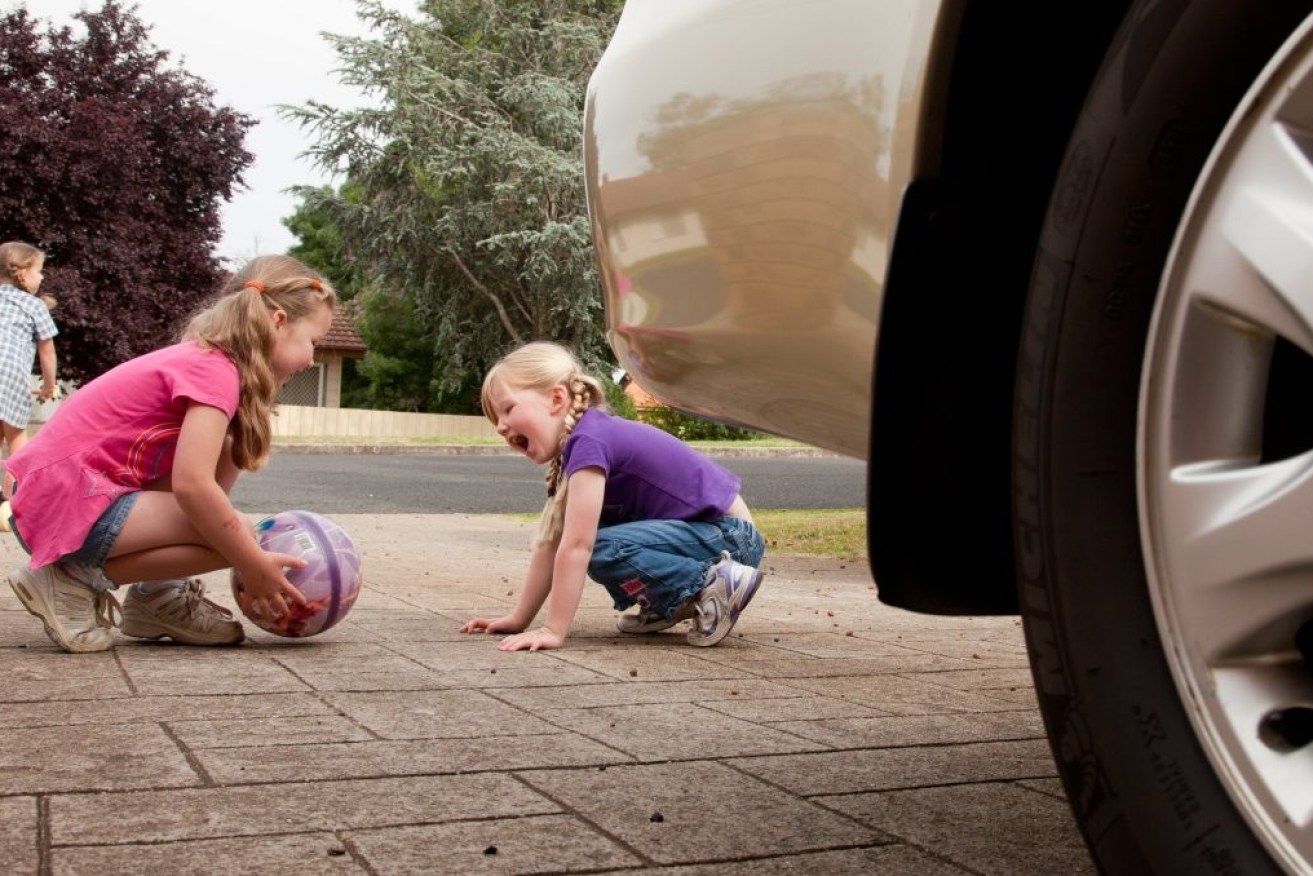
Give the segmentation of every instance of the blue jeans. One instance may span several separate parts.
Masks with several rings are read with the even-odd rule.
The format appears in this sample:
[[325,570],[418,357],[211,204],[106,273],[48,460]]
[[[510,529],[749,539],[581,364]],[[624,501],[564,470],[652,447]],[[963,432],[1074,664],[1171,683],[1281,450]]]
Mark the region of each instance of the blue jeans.
[[605,586],[612,598],[616,609],[622,611],[634,604],[670,618],[679,606],[705,586],[708,572],[721,558],[721,553],[726,550],[735,561],[755,567],[760,564],[765,548],[764,539],[753,525],[737,518],[726,517],[716,522],[689,522],[674,520],[641,521],[604,527],[598,530],[588,569],[589,576]]

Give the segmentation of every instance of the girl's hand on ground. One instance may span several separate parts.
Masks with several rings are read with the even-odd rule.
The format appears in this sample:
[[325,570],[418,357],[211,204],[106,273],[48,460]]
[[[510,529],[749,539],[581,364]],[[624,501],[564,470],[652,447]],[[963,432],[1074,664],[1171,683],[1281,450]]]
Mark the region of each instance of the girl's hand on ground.
[[500,642],[498,646],[499,650],[508,651],[528,650],[535,651],[542,649],[557,649],[562,647],[564,643],[564,637],[557,634],[546,627],[542,627],[535,630],[510,636]]
[[462,625],[460,629],[460,633],[472,633],[482,631],[488,633],[518,633],[523,630],[525,624],[517,623],[511,615],[495,619],[475,618]]

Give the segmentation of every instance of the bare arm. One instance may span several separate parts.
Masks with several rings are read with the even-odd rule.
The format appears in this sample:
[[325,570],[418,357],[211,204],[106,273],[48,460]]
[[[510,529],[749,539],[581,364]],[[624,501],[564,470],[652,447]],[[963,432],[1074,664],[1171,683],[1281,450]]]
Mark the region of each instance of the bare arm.
[[551,588],[555,545],[538,545],[532,554],[524,588],[521,592],[515,608],[511,614],[500,618],[475,617],[461,626],[460,631],[464,633],[483,631],[490,633],[517,633],[523,631],[533,620],[539,611]]
[[38,342],[37,347],[38,358],[42,379],[42,385],[37,394],[38,398],[43,401],[53,399],[57,393],[56,377],[57,371],[57,359],[54,339],[48,338]]
[[539,629],[509,637],[499,644],[501,650],[560,648],[564,643],[579,605],[596,536],[605,488],[605,477],[599,469],[587,468],[570,475],[562,537],[555,551],[550,581],[551,600],[546,624]]
[[552,588],[552,570],[556,552],[554,545],[538,545],[532,555],[524,589],[522,591],[513,614],[519,630],[523,630],[534,620]]
[[228,418],[219,408],[192,403],[184,417],[175,454],[171,483],[175,498],[191,524],[208,545],[223,556],[241,574],[254,608],[263,615],[276,618],[286,613],[288,599],[302,603],[305,599],[286,578],[282,568],[296,558],[265,552],[251,536],[248,522],[233,506],[227,494],[216,478],[227,435]]

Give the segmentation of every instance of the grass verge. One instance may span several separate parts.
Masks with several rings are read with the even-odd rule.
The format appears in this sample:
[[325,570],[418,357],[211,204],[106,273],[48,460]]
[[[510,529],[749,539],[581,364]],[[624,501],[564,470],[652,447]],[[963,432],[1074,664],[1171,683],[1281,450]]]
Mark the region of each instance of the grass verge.
[[867,556],[865,513],[863,509],[818,509],[814,510],[753,510],[753,518],[766,540],[769,553],[822,555],[847,560],[863,559]]
[[[827,556],[845,560],[859,560],[867,557],[865,510],[861,509],[821,509],[817,510],[753,510],[753,518],[766,540],[768,553],[798,554]],[[508,515],[529,522],[540,518],[536,512]]]

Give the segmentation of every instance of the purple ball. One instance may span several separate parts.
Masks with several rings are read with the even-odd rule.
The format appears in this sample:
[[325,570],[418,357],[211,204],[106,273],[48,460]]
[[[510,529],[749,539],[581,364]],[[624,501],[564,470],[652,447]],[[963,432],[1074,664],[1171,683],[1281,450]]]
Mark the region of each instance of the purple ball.
[[234,596],[238,606],[246,617],[264,630],[283,637],[302,638],[316,635],[332,627],[346,615],[358,597],[362,581],[360,557],[350,536],[344,529],[328,517],[306,510],[289,510],[261,519],[255,526],[260,545],[265,551],[301,557],[308,562],[304,568],[286,568],[286,577],[309,601],[304,607],[289,604],[289,614],[275,621],[253,614],[240,575],[234,568],[231,578]]

